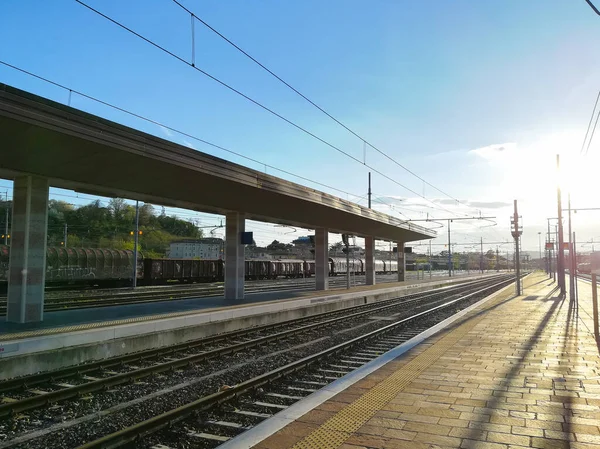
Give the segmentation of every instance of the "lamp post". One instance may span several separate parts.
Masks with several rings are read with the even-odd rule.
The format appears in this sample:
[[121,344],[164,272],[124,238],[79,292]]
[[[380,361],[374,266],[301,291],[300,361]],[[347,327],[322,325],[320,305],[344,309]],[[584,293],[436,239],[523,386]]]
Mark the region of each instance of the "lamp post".
[[[564,239],[562,217],[562,199],[560,182],[557,182],[557,187],[558,230],[557,240],[558,242],[557,265],[557,278],[561,297],[564,298],[566,294],[566,284],[564,256],[564,248],[563,243]],[[556,155],[557,171],[560,176],[560,160],[559,155]]]
[[542,259],[541,244],[541,232],[538,232],[538,236],[539,250],[539,256],[540,264],[542,263]]

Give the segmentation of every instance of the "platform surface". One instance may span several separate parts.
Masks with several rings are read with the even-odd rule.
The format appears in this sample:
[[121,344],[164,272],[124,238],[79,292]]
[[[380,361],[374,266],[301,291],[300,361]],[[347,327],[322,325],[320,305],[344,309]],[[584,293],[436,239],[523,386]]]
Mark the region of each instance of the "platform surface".
[[245,299],[235,300],[226,299],[222,296],[215,296],[176,300],[168,300],[169,293],[165,291],[165,300],[157,302],[119,305],[103,307],[44,312],[44,322],[19,324],[0,321],[0,341],[15,338],[26,338],[40,334],[47,335],[51,333],[79,331],[87,327],[94,328],[179,317],[204,312],[223,310],[229,308],[240,308],[263,303],[268,303],[313,297],[342,294],[350,292],[365,292],[382,289],[409,286],[417,284],[434,285],[461,280],[475,279],[486,275],[476,274],[462,274],[451,278],[441,277],[426,278],[419,280],[411,279],[404,282],[387,282],[369,286],[364,285],[354,287],[350,289],[333,289],[324,291],[306,290],[286,290],[246,294]]
[[509,292],[498,296],[468,313],[460,320],[341,392],[255,445],[254,449],[369,449],[373,448],[444,449],[448,448],[475,449],[515,449],[524,448],[559,449],[594,449],[600,447],[600,345],[594,340],[592,322],[591,287],[589,283],[579,282],[579,300],[577,305],[558,297],[556,286],[545,275],[533,274],[525,280],[524,295],[516,297]]

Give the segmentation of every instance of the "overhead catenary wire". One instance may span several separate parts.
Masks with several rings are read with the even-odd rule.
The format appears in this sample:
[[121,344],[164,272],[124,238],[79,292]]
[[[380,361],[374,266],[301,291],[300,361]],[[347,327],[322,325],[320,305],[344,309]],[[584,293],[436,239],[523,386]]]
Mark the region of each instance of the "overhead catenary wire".
[[21,68],[1,60],[1,64],[45,82],[66,90],[103,105],[166,129],[212,147],[252,162],[303,180],[332,190],[341,193],[357,198],[360,196],[326,184],[271,165],[206,140],[193,135],[157,121],[146,117],[95,97],[78,90],[70,88],[64,85]]
[[594,116],[598,103],[600,99],[600,91],[599,89],[596,99],[590,118],[588,125],[583,142],[581,147],[580,154],[583,154],[585,145],[588,139],[588,136]]
[[[454,200],[459,204],[463,203],[452,196],[429,182],[402,164],[385,152],[363,137],[316,103],[259,61],[205,21],[188,8],[183,5],[177,0],[171,0],[177,5],[189,14],[192,18],[197,20],[206,27],[267,72],[295,93],[357,138],[393,163],[442,194]],[[363,154],[363,165],[366,165],[366,155]]]
[[595,131],[597,127],[600,116],[600,108],[598,108],[598,110],[593,128],[586,147],[584,155],[587,155],[592,142],[594,137]]
[[[167,211],[169,215],[187,221],[198,221],[209,225],[209,227],[224,228],[222,224],[222,218],[213,215],[200,212],[181,211],[166,207]],[[253,230],[262,236],[274,237],[278,235],[283,236],[287,233],[275,231],[276,225],[256,221],[252,220],[248,220],[246,225],[248,230]],[[50,197],[56,196],[91,201],[91,203],[98,201],[104,208],[108,208],[108,200],[87,195],[83,196],[71,195],[55,192],[50,192]],[[61,200],[62,203],[78,208],[88,206],[90,204],[77,204]],[[84,225],[69,225],[69,229],[87,228],[90,226]],[[49,225],[48,229],[63,229],[63,226],[55,226]],[[9,186],[1,186],[9,191],[14,189]],[[306,230],[300,227],[295,227],[299,230]],[[145,203],[152,206],[158,206],[154,204]],[[211,225],[211,220],[214,221]]]
[[[182,63],[204,75],[229,90],[278,118],[337,152],[370,169],[384,178],[421,198],[434,204],[434,202],[399,182],[395,179],[370,165],[365,163],[354,156],[289,119],[230,85],[195,65],[193,65],[189,62],[166,48],[130,28],[109,16],[92,7],[81,0],[74,0],[74,1],[126,31]],[[458,214],[439,205],[438,209],[447,211],[457,216]]]
[[593,11],[598,15],[600,16],[600,10],[593,4],[591,0],[585,0]]

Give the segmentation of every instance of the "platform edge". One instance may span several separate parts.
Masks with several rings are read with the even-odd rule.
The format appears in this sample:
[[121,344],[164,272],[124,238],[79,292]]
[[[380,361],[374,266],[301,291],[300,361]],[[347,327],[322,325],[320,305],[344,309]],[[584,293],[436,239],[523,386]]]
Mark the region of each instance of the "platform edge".
[[[219,449],[249,449],[263,441],[297,419],[382,367],[399,356],[404,354],[430,337],[449,326],[471,311],[491,300],[509,288],[514,288],[514,283],[511,284],[473,304],[389,351],[358,369],[337,380],[273,416],[260,424],[219,446]],[[515,299],[514,295],[508,299]]]

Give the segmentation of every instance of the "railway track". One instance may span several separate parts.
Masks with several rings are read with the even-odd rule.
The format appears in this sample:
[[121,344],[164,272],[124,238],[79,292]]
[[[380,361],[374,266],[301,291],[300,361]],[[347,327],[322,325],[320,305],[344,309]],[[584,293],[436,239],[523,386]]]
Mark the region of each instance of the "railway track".
[[[410,295],[397,299],[322,314],[297,320],[249,329],[162,349],[149,351],[49,373],[35,375],[0,383],[0,391],[5,403],[0,406],[0,416],[11,419],[40,407],[50,407],[59,402],[76,398],[80,399],[98,392],[109,391],[119,385],[137,382],[149,376],[156,376],[162,373],[172,373],[190,366],[208,364],[223,357],[250,352],[255,348],[262,348],[269,353],[283,342],[305,338],[309,341],[316,335],[337,329],[342,333],[349,329],[370,329],[374,326],[382,327],[369,318],[375,314],[394,315],[394,309],[406,313],[407,305],[413,312],[425,307],[431,314],[431,304],[443,303],[447,307],[478,294],[482,294],[507,283],[506,277],[499,276],[492,287],[489,279],[468,283],[433,291]],[[418,330],[412,329],[405,335],[411,335]],[[1,443],[0,447],[10,447]]]
[[[304,318],[250,328],[184,343],[174,346],[150,350],[46,373],[36,374],[10,380],[0,381],[0,392],[3,396],[4,404],[0,404],[0,417],[22,412],[54,402],[68,399],[143,378],[158,373],[179,368],[193,363],[197,363],[226,354],[245,350],[310,330],[340,322],[372,314],[382,313],[420,301],[433,300],[442,296],[455,295],[485,283],[484,281],[441,290],[413,294],[398,298],[315,315]],[[151,363],[142,368],[136,365],[158,357],[167,359],[159,363]],[[21,393],[11,396],[5,394],[22,389],[27,397],[16,399]],[[135,368],[119,373],[113,370],[127,364]],[[74,376],[79,378],[75,384],[62,381]],[[191,351],[199,351],[195,354],[180,356]],[[48,388],[39,388],[39,384],[46,384]],[[228,341],[234,341],[234,344],[220,344]],[[240,338],[246,340],[237,342]]]
[[[158,291],[120,292],[87,297],[79,295],[49,298],[45,301],[44,308],[45,312],[64,310],[92,308],[157,302],[182,300],[223,295],[224,289],[223,284],[214,286],[200,286],[184,288],[176,287],[167,287]],[[264,293],[274,291],[293,291],[312,290],[315,286],[314,280],[293,280],[266,283],[258,280],[257,284],[247,283],[246,293]],[[329,282],[332,289],[345,287],[345,280],[338,279]],[[6,315],[6,299],[0,299],[0,316]],[[364,281],[355,283],[363,286]]]
[[229,388],[203,397],[83,445],[78,449],[95,449],[114,448],[129,445],[137,448],[158,447],[164,448],[187,447],[192,443],[196,447],[214,448],[240,434],[306,396],[370,361],[454,313],[453,307],[458,303],[485,296],[496,289],[509,283],[505,281],[449,300],[370,332],[241,382]]
[[[157,288],[145,288],[141,291],[122,290],[112,291],[81,291],[75,294],[52,294],[47,296],[44,306],[46,312],[66,310],[92,308],[169,301],[183,300],[222,295],[224,290],[223,283],[216,283],[187,286],[172,286]],[[275,291],[293,291],[312,290],[316,287],[314,278],[307,279],[292,279],[276,281],[250,281],[246,283],[246,293],[263,293]],[[330,282],[330,289],[346,288],[346,280],[342,277],[331,277]],[[394,282],[396,274],[379,275],[378,282]],[[6,297],[0,297],[0,316],[6,316]],[[353,279],[353,285],[365,285],[365,276],[358,276]]]

